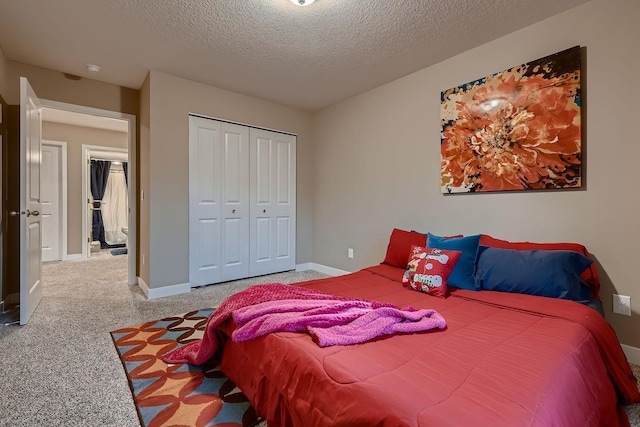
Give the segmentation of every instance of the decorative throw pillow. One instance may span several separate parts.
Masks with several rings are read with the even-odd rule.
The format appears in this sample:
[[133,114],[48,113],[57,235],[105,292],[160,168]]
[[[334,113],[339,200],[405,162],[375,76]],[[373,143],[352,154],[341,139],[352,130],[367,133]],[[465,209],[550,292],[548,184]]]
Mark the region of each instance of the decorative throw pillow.
[[449,238],[437,236],[428,232],[427,239],[427,248],[432,248],[444,250],[454,250],[462,252],[458,261],[448,280],[448,285],[463,289],[472,290],[480,290],[476,284],[475,275],[475,266],[477,254],[479,246],[480,235],[475,235],[457,238]]
[[480,287],[485,290],[519,293],[580,301],[586,298],[582,289],[587,288],[581,279],[581,273],[591,265],[593,261],[589,258],[575,251],[551,250],[518,250],[502,249],[482,246],[479,252],[476,276]]
[[[590,258],[592,257],[585,246],[577,243],[568,243],[563,242],[551,243],[523,242],[513,242],[495,238],[491,236],[483,234],[480,240],[480,245],[485,246],[504,249],[521,250],[565,250],[578,252]],[[589,285],[592,298],[599,299],[599,295],[600,283],[595,263],[592,263],[590,267],[584,270],[581,275],[582,279]]]
[[425,246],[426,242],[426,236],[423,234],[415,232],[411,232],[394,228],[391,234],[385,258],[382,263],[405,269],[407,268],[407,264],[410,256],[411,249],[413,245],[420,246]]
[[412,246],[411,255],[406,272],[403,277],[403,283],[408,285],[412,289],[442,298],[445,298],[448,294],[447,281],[461,254],[460,251],[433,249],[429,249],[418,246]]

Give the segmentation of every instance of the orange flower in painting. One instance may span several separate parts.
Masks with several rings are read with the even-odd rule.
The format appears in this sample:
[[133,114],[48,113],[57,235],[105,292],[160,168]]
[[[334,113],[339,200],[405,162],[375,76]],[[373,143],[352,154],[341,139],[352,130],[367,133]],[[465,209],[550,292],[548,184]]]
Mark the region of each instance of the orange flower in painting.
[[[452,89],[443,94],[443,123],[441,149],[442,188],[444,192],[517,190],[532,189],[581,187],[581,135],[579,93],[579,71],[552,78],[546,78],[542,74],[523,77],[516,75],[522,69],[495,75],[474,84]],[[446,114],[454,116],[446,121]],[[446,110],[455,108],[455,112]]]

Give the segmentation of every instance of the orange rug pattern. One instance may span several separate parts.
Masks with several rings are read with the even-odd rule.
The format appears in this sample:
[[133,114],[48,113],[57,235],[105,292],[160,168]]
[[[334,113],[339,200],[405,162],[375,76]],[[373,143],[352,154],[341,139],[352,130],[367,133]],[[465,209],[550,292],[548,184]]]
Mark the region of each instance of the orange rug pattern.
[[261,421],[247,399],[231,380],[227,378],[218,366],[209,365],[195,366],[185,364],[169,365],[161,360],[162,355],[175,348],[202,337],[208,318],[215,309],[203,309],[114,331],[111,335],[127,375],[142,427],[178,426],[196,426],[247,427],[254,426]]

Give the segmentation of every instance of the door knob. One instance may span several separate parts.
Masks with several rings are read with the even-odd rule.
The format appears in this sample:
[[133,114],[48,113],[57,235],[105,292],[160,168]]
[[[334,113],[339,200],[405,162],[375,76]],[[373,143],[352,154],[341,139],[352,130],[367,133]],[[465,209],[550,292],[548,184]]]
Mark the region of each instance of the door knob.
[[[19,216],[21,213],[22,212],[14,211],[10,211],[9,214],[11,216]],[[22,213],[24,213],[23,211]]]
[[263,209],[263,213],[266,213],[266,209]]
[[40,212],[36,210],[32,211],[28,210],[27,211],[26,213],[27,217],[32,216],[39,216],[40,214]]
[[236,212],[235,208],[234,210],[233,208],[232,213],[235,214]]

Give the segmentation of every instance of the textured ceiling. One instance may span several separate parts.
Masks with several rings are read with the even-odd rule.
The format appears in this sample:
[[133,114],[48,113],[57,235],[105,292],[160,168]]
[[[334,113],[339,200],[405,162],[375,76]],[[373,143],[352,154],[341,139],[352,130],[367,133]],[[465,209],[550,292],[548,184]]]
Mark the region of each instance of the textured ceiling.
[[[7,59],[138,89],[151,69],[306,110],[316,110],[393,80],[585,2],[587,0],[318,0],[309,7],[299,7],[285,0],[0,0],[0,44]],[[99,65],[103,70],[97,75],[90,75],[84,67],[87,63]]]

